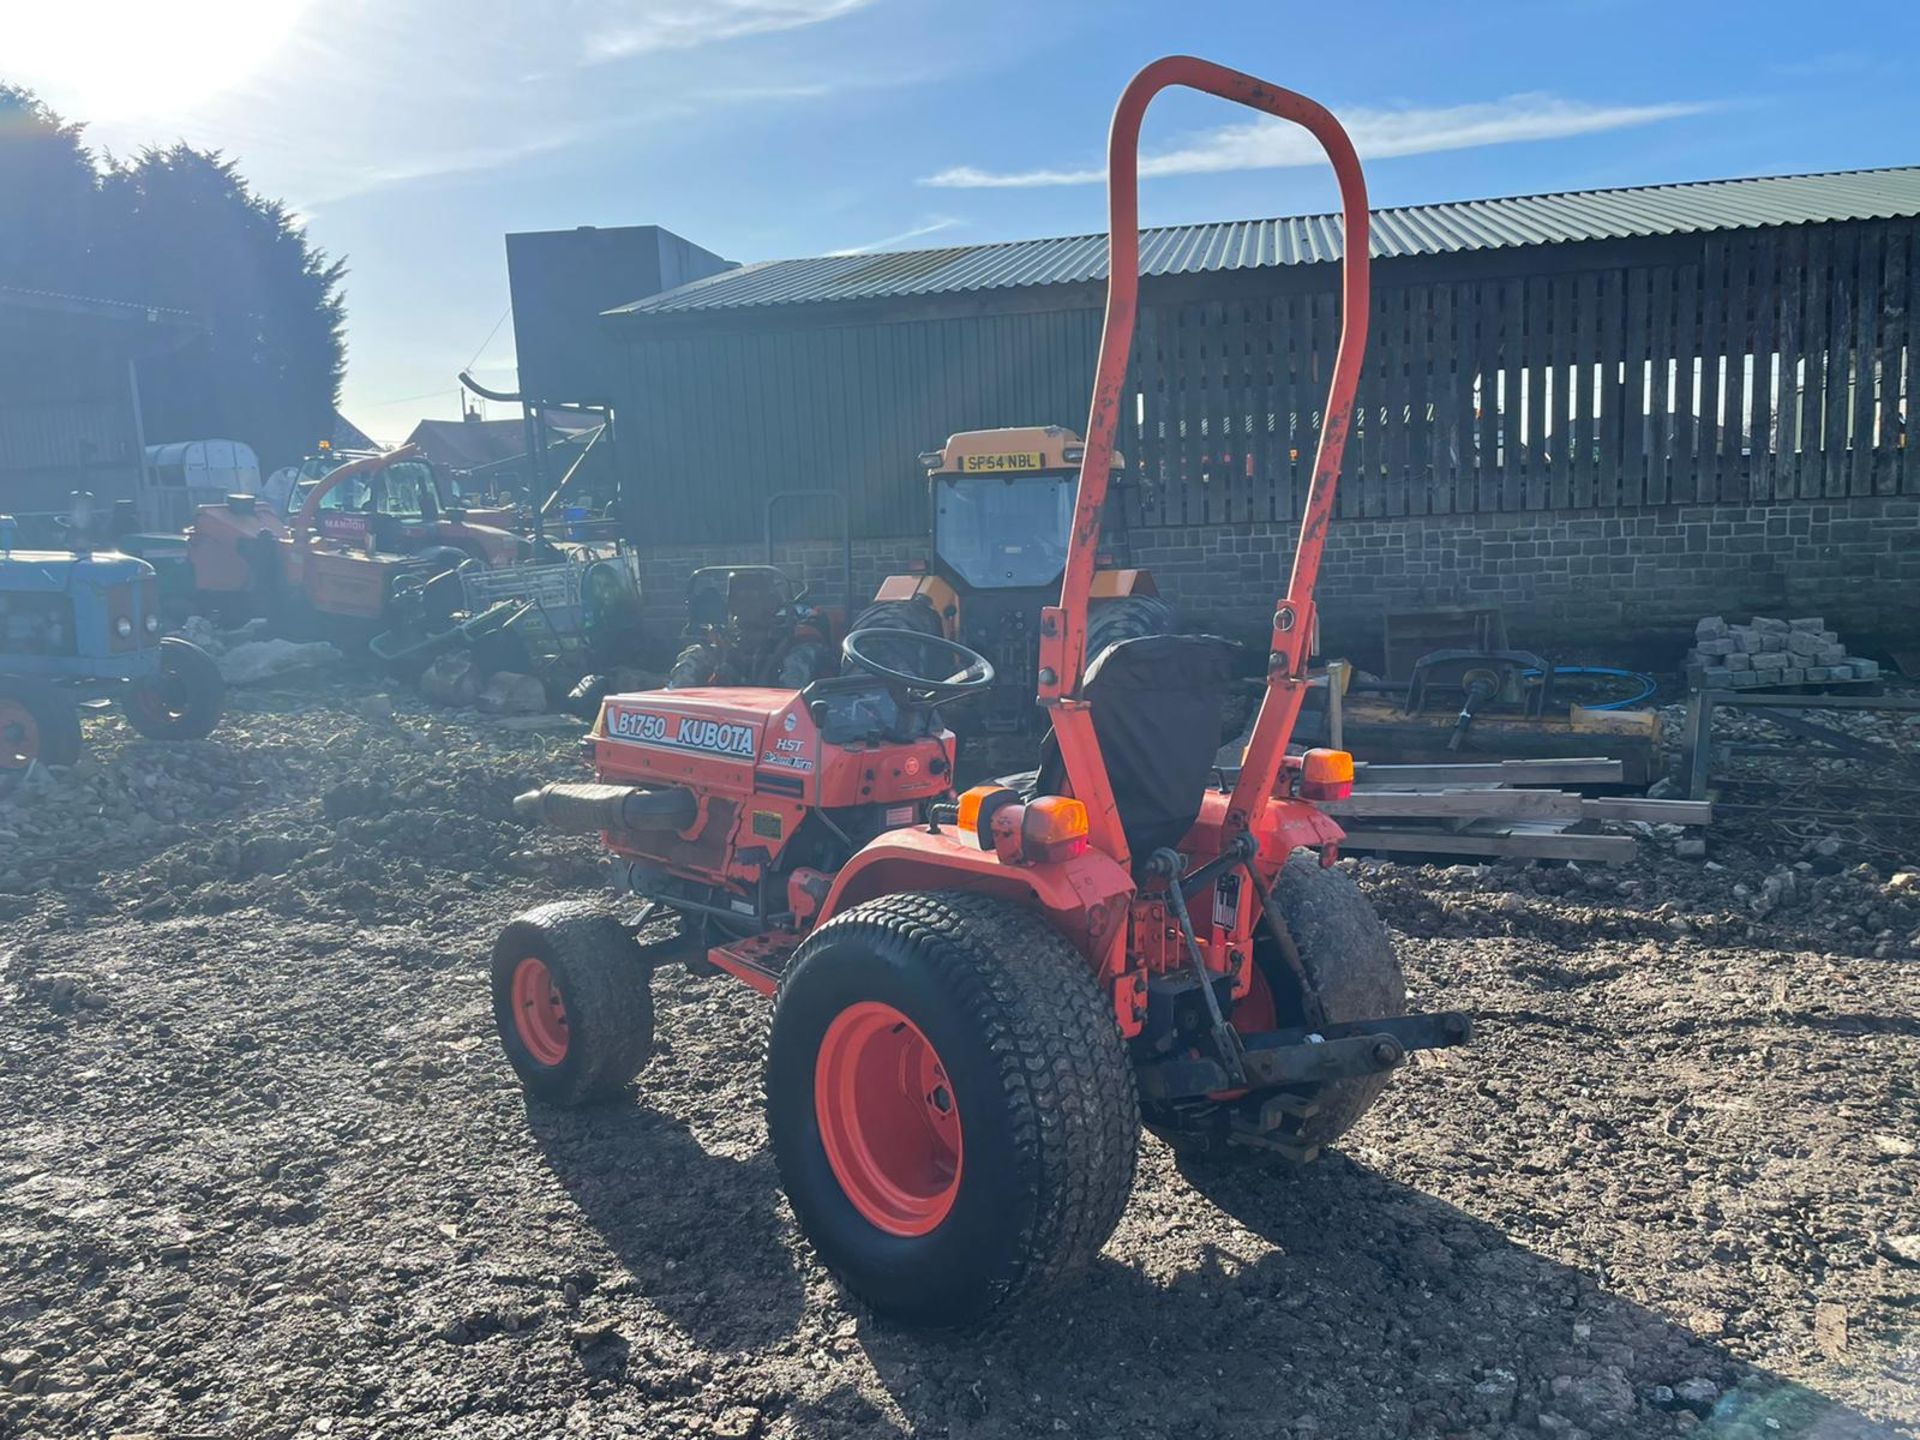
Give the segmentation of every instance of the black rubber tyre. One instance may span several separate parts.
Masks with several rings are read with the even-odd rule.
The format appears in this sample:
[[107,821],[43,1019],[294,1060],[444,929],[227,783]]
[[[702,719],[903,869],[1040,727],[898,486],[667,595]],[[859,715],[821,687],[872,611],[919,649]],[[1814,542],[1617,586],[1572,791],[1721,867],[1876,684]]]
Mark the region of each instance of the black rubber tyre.
[[0,771],[23,769],[32,761],[51,766],[66,766],[77,762],[84,743],[77,708],[53,686],[32,677],[0,676]]
[[167,740],[202,739],[212,733],[223,714],[225,685],[217,664],[200,648],[184,640],[170,637],[161,640],[158,674],[132,683],[121,705],[128,722],[144,737]]
[[[618,1097],[645,1066],[653,1044],[654,1014],[650,990],[651,976],[634,937],[604,910],[584,902],[555,902],[537,908],[508,923],[494,944],[491,956],[491,987],[496,1026],[508,1059],[530,1095],[555,1106],[577,1107]],[[534,1053],[530,1022],[516,1011],[516,976],[529,959],[544,966],[565,1016],[563,1053],[543,1059]]]
[[694,688],[722,684],[722,655],[718,648],[704,643],[693,643],[679,652],[669,671],[666,683],[666,689]]
[[1171,606],[1156,596],[1134,595],[1094,601],[1090,603],[1085,656],[1089,667],[1106,648],[1122,640],[1172,633],[1175,628],[1175,616]]
[[[827,1267],[874,1309],[911,1324],[961,1326],[1041,1291],[1090,1264],[1119,1221],[1132,1186],[1139,1134],[1138,1096],[1125,1046],[1087,962],[1040,915],[1007,901],[971,893],[901,893],[862,903],[811,934],[785,971],[773,1014],[766,1077],[769,1129],[779,1171],[800,1225]],[[864,1001],[891,1006],[922,1032],[943,1065],[964,1135],[952,1207],[930,1231],[910,1237],[888,1232],[864,1217],[844,1190],[827,1155],[815,1099],[817,1063],[832,1022]]]
[[[1331,1023],[1393,1017],[1406,1013],[1405,981],[1389,935],[1371,904],[1345,872],[1321,868],[1315,855],[1304,852],[1294,855],[1276,878],[1273,893]],[[1273,1138],[1304,1150],[1326,1147],[1350,1129],[1375,1102],[1391,1080],[1391,1072],[1294,1091],[1312,1107],[1305,1116],[1289,1116]],[[1149,1117],[1154,1131],[1182,1149],[1233,1158],[1262,1158],[1269,1153],[1257,1147],[1223,1143],[1224,1110],[1215,1109]],[[1262,927],[1254,954],[1273,992],[1281,1027],[1304,1023],[1297,982]],[[1258,1106],[1259,1094],[1228,1104]]]
[[781,688],[802,689],[817,679],[832,673],[829,647],[822,642],[808,641],[793,646],[781,659],[773,683]]
[[[1321,868],[1315,855],[1302,853],[1291,858],[1275,882],[1274,897],[1297,944],[1303,964],[1319,992],[1330,1023],[1401,1016],[1406,1012],[1406,983],[1389,934],[1370,902],[1345,871]],[[1388,1086],[1390,1073],[1321,1085],[1313,1095],[1319,1110],[1308,1119],[1290,1123],[1295,1143],[1318,1146],[1330,1144],[1352,1127]]]
[[[848,632],[866,629],[899,629],[932,636],[943,636],[946,632],[931,602],[921,595],[905,601],[879,601],[869,604],[856,617]],[[882,640],[868,647],[867,652],[877,663],[911,673],[924,658],[920,651],[909,644]]]

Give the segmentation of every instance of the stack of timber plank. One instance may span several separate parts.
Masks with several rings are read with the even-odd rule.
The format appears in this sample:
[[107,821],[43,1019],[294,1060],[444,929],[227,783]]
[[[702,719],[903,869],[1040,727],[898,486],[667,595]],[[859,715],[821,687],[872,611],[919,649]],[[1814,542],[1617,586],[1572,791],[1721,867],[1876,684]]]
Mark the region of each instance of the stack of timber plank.
[[1602,833],[1601,821],[1694,826],[1711,823],[1709,802],[1623,796],[1591,797],[1555,786],[1620,785],[1624,768],[1618,758],[1501,760],[1487,763],[1401,765],[1357,764],[1354,791],[1348,800],[1319,802],[1348,831],[1344,848],[1409,856],[1551,859],[1619,864],[1633,859],[1638,843],[1633,834]]

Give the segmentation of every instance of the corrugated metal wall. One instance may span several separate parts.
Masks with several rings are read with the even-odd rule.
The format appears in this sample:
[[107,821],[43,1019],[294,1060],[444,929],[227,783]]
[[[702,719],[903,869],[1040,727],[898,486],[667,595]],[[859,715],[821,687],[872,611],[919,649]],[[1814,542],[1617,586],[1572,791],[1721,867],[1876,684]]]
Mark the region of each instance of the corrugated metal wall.
[[[855,535],[908,535],[927,528],[925,481],[915,457],[959,430],[1011,424],[1054,423],[1077,427],[1083,423],[1099,326],[1098,314],[1082,311],[812,327],[669,334],[630,343],[629,390],[618,412],[631,536],[640,543],[694,543],[752,539],[762,534],[767,496],[785,489],[837,489],[846,494]],[[781,510],[782,532],[824,533],[825,518],[796,507]]]
[[[1899,220],[1671,237],[1634,248],[1566,245],[1477,257],[1472,267],[1416,261],[1378,263],[1371,343],[1341,497],[1342,513],[1379,517],[1920,492],[1920,449],[1906,443],[1920,368],[1920,226]],[[857,536],[906,536],[925,527],[923,480],[913,457],[956,430],[1005,424],[1083,424],[1100,320],[1093,309],[835,323],[793,307],[693,327],[691,316],[630,338],[628,386],[619,414],[630,479],[630,534],[641,543],[748,541],[761,534],[766,496],[783,489],[842,488]],[[1304,496],[1336,333],[1332,267],[1244,273],[1214,286],[1219,298],[1174,299],[1147,288],[1133,353],[1135,404],[1119,439],[1137,481],[1129,493],[1135,525],[1232,524],[1293,518]],[[824,534],[824,516],[794,512],[782,533]]]

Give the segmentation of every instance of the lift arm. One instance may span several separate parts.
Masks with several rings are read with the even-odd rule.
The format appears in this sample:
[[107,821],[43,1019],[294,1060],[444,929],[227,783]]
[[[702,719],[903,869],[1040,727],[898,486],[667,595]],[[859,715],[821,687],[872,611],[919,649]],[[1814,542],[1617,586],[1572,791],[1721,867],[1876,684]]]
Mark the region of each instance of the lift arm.
[[1149,101],[1163,89],[1179,85],[1215,95],[1302,125],[1322,144],[1339,184],[1343,218],[1342,327],[1312,478],[1301,520],[1289,586],[1273,617],[1268,684],[1229,811],[1229,827],[1251,828],[1270,797],[1305,693],[1305,667],[1314,623],[1313,596],[1365,348],[1370,295],[1368,206],[1363,175],[1350,139],[1330,111],[1303,96],[1195,57],[1173,56],[1151,63],[1135,76],[1119,99],[1110,130],[1108,163],[1110,260],[1105,318],[1060,603],[1043,611],[1038,701],[1049,709],[1073,794],[1088,806],[1092,842],[1125,865],[1129,859],[1107,772],[1082,693],[1089,596],[1137,313],[1139,269],[1137,160],[1140,125]]

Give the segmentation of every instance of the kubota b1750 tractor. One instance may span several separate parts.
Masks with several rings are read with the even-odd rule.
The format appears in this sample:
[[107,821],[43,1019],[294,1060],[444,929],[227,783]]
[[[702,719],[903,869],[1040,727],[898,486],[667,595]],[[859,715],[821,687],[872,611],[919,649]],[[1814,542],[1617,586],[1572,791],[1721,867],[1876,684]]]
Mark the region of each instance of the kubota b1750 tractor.
[[[510,922],[493,946],[491,990],[507,1057],[535,1097],[569,1105],[617,1095],[646,1063],[653,1024],[649,968],[679,951],[774,997],[764,1082],[776,1163],[802,1230],[841,1281],[880,1311],[919,1323],[964,1323],[1054,1283],[1094,1258],[1127,1204],[1142,1121],[1181,1143],[1307,1159],[1355,1123],[1410,1051],[1465,1041],[1466,1015],[1411,1015],[1386,932],[1346,873],[1329,867],[1344,833],[1314,802],[1348,793],[1352,758],[1332,751],[1287,752],[1306,686],[1313,594],[1363,352],[1368,303],[1368,205],[1350,141],[1327,110],[1300,96],[1214,64],[1177,56],[1147,66],[1121,96],[1110,136],[1111,277],[1093,400],[1067,534],[1059,603],[1040,612],[1037,694],[1053,725],[1037,777],[953,792],[954,742],[941,708],[993,684],[989,660],[948,637],[868,628],[843,640],[846,674],[797,689],[689,689],[608,696],[592,737],[599,783],[550,785],[520,797],[519,809],[558,827],[603,834],[641,908],[626,919],[582,903],[552,903]],[[1154,635],[1117,642],[1088,667],[1089,601],[1137,293],[1136,143],[1143,109],[1171,84],[1207,91],[1303,125],[1324,145],[1340,183],[1345,226],[1344,327],[1288,590],[1274,608],[1266,691],[1240,767],[1221,771],[1214,760],[1232,646],[1211,636]],[[664,906],[687,922],[682,940],[641,945],[635,931]],[[911,668],[883,658],[910,646]]]
[[[968,707],[968,721],[987,731],[1023,729],[1037,713],[1033,700],[1038,662],[1040,611],[1057,590],[1066,563],[1084,442],[1058,425],[957,432],[938,450],[924,453],[932,511],[932,559],[919,573],[889,576],[852,627],[912,630],[960,641],[993,661],[996,680],[982,700]],[[1172,631],[1173,615],[1147,571],[1113,563],[1124,542],[1123,516],[1117,504],[1103,505],[1101,543],[1089,596],[1087,654],[1089,662],[1118,640]],[[907,660],[904,648],[880,640],[875,651],[883,659]],[[1114,476],[1124,472],[1118,452],[1109,459]]]

